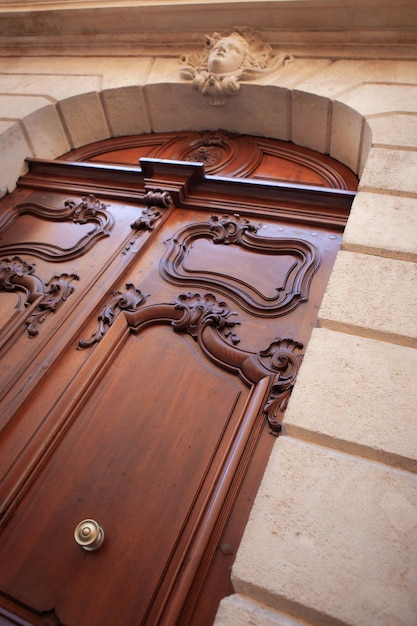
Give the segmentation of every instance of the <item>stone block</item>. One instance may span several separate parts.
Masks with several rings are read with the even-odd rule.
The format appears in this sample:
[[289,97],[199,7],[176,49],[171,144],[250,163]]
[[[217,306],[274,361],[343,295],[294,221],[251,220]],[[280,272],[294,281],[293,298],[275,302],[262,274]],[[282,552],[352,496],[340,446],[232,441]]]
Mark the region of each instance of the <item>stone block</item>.
[[294,90],[292,94],[292,131],[291,140],[298,145],[302,145],[322,153],[328,153],[329,149],[331,116],[331,101],[326,98],[312,94]]
[[417,404],[417,388],[414,375],[417,371],[417,350],[410,348],[318,328],[314,330],[284,420],[284,432],[289,435],[359,455],[417,473],[417,431],[414,427],[415,408]]
[[0,121],[0,158],[2,165],[0,169],[0,197],[13,190],[19,177],[28,171],[25,162],[25,158],[33,156],[32,151],[26,139],[21,126],[18,122],[8,121]]
[[330,155],[334,158],[348,166],[355,172],[358,172],[363,122],[363,116],[356,111],[340,102],[335,101],[333,104],[333,110],[331,132]]
[[400,192],[403,195],[407,194],[417,196],[417,178],[415,174],[417,170],[417,151],[380,148],[372,147],[369,153],[360,183],[360,189],[368,191],[385,190],[392,193]]
[[340,251],[337,257],[319,313],[319,322],[322,327],[392,342],[397,344],[417,347],[417,325],[416,304],[417,264],[411,262],[391,259],[352,252]]
[[363,134],[359,159],[358,177],[361,179],[363,173],[366,166],[367,161],[372,145],[372,132],[367,119],[364,117],[363,130]]
[[[384,61],[368,59],[362,60],[342,59],[335,62],[310,77],[297,87],[305,91],[333,99],[341,99],[341,94],[347,94],[351,90],[359,89],[365,84],[381,83],[389,87],[388,83],[409,83],[415,90],[415,78],[417,71],[417,61],[398,61],[394,60]],[[343,101],[355,108],[352,103],[347,102],[343,97]],[[365,115],[365,110],[359,109],[361,113]]]
[[34,156],[46,159],[52,159],[56,158],[69,150],[70,146],[63,127],[62,122],[55,107],[51,104],[43,108],[25,117],[26,118],[22,121],[33,149]]
[[109,138],[110,134],[102,104],[99,94],[95,92],[85,94],[69,98],[58,103],[58,107],[61,113],[72,147],[77,148],[96,141]]
[[417,198],[406,198],[399,196],[359,192],[354,201],[343,237],[343,249],[355,252],[359,252],[417,262]]
[[63,73],[63,68],[56,68],[60,70],[60,75],[51,75],[44,72],[41,74],[7,74],[2,76],[1,85],[1,89],[3,93],[12,93],[34,95],[42,95],[50,100],[52,99],[59,101],[77,95],[95,90],[98,84],[98,77],[95,75],[72,75]]
[[51,104],[50,98],[41,96],[34,96],[30,95],[24,96],[20,95],[0,94],[0,102],[1,120],[22,120],[27,116]]
[[368,118],[368,123],[372,133],[372,144],[387,147],[404,147],[417,149],[417,116],[406,114],[392,114],[382,116]]
[[417,519],[415,505],[417,498],[417,475],[391,468],[284,436],[279,438],[271,456],[233,567],[232,578],[236,592],[318,626],[331,626],[345,624],[360,626],[414,626],[417,613]]
[[180,83],[152,84],[146,86],[145,88],[152,128],[153,132],[165,132],[180,128],[184,130],[215,130],[222,129],[237,133],[258,135],[288,140],[290,131],[290,98],[288,90],[272,86],[261,86],[243,82],[237,95],[231,96],[223,106],[215,106],[209,103],[209,99],[201,94],[192,87],[191,82],[184,82]]
[[222,599],[215,619],[214,626],[310,626],[304,621],[296,620],[263,604],[255,602],[247,597],[240,594],[235,594]]
[[142,88],[137,86],[114,89],[108,89],[102,92],[102,100],[112,137],[147,133],[151,132],[150,122],[146,105],[144,100]]
[[369,82],[371,83],[360,84],[345,92],[338,99],[363,115],[367,116],[389,112],[408,112],[412,113],[416,111],[417,91],[417,86],[413,85],[383,84],[375,84],[376,78]]

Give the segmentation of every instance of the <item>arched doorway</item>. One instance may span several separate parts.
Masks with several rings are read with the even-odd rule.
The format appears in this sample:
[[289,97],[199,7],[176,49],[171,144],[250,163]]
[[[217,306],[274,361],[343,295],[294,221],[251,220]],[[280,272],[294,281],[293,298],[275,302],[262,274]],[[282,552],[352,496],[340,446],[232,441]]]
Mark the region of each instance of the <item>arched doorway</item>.
[[[32,160],[29,173],[3,207],[2,289],[10,297],[3,309],[3,366],[7,374],[2,395],[3,523],[0,554],[7,566],[0,576],[4,621],[11,612],[31,624],[112,624],[116,623],[211,624],[219,599],[230,592],[229,570],[258,485],[285,407],[335,258],[357,181],[347,168],[309,150],[271,140],[213,132],[154,135],[116,139],[80,149],[55,162]],[[93,528],[85,524],[75,543],[73,535],[79,521],[93,518],[104,530],[104,542],[94,551],[83,550]]]

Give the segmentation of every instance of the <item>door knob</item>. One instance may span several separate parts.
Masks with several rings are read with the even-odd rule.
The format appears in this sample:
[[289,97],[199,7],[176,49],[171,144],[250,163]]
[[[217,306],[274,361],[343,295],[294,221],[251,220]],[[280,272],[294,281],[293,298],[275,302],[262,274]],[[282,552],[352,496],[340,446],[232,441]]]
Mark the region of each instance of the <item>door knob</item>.
[[102,545],[104,538],[104,532],[101,526],[93,519],[85,519],[76,526],[74,533],[74,537],[77,544],[87,551],[93,551],[98,549]]

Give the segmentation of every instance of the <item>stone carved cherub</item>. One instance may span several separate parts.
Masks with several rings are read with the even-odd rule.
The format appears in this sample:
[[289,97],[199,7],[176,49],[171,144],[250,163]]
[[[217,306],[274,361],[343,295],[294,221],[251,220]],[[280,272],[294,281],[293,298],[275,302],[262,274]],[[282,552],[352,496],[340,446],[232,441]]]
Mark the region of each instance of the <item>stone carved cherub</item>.
[[180,71],[182,78],[192,80],[192,84],[201,94],[210,98],[211,104],[219,106],[224,105],[229,97],[235,95],[240,89],[239,81],[246,80],[251,80],[285,65],[293,59],[290,54],[275,55],[270,45],[262,42],[259,33],[248,27],[238,27],[222,35],[215,33],[211,36],[205,35],[205,48],[202,54],[185,56],[181,58],[182,65]]

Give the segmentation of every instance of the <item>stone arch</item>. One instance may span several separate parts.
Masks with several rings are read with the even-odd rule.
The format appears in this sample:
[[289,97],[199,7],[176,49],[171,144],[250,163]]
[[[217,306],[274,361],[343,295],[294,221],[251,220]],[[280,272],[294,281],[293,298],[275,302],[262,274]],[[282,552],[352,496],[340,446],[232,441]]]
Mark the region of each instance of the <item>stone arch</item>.
[[[7,167],[0,175],[0,186],[3,192],[13,189],[19,176],[25,171],[24,159],[28,157],[54,159],[69,151],[100,140],[121,136],[157,132],[217,130],[221,128],[230,132],[263,136],[292,142],[331,156],[357,173],[362,170],[370,144],[369,133],[364,133],[365,117],[348,107],[341,111],[337,101],[308,92],[294,91],[275,85],[243,84],[239,96],[239,106],[232,100],[223,107],[213,107],[187,84],[162,82],[141,87],[131,85],[99,91],[82,92],[60,100],[52,101],[44,97],[25,99],[26,108],[20,120],[6,125],[0,136],[0,150],[6,158]],[[348,140],[344,125],[347,117],[359,118],[349,127]]]

